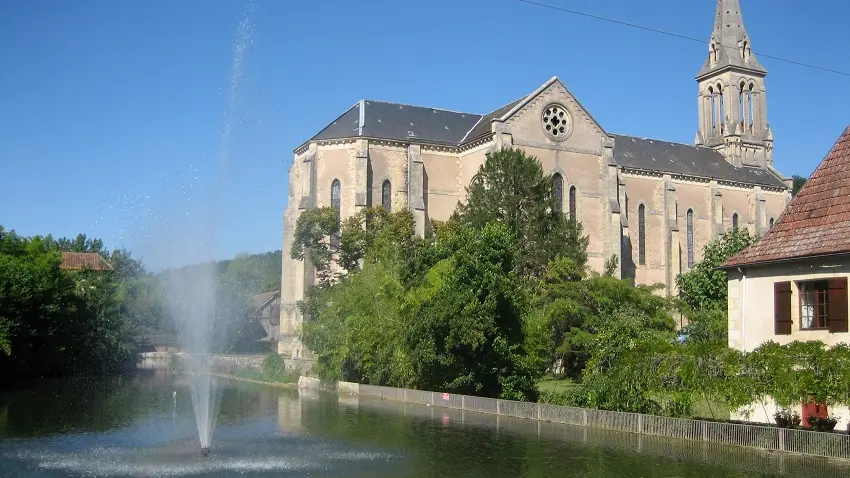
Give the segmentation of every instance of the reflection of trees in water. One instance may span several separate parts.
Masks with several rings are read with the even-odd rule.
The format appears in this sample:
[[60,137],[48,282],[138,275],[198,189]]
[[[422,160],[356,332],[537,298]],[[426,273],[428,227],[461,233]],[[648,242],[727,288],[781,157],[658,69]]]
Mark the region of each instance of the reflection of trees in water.
[[138,417],[159,411],[170,411],[172,405],[170,387],[168,381],[141,375],[130,377],[84,378],[45,380],[38,383],[34,388],[4,393],[0,399],[8,405],[8,417],[5,436],[34,436],[76,429],[100,431],[128,424]]
[[[33,388],[0,394],[0,436],[30,437],[71,430],[101,431],[127,425],[143,417],[158,415],[170,415],[175,412],[172,392],[177,391],[177,415],[189,415],[193,413],[188,388],[188,377],[184,375],[167,374],[162,371],[143,371],[130,377],[84,378],[48,380],[39,381]],[[277,405],[277,389],[225,380],[221,383],[222,397],[219,420],[225,423],[234,422],[265,410],[274,410]],[[2,412],[7,409],[5,427]]]
[[[481,414],[359,397],[357,406],[338,405],[332,396],[323,395],[321,400],[300,400],[301,425],[312,434],[380,447],[385,450],[406,455],[416,462],[415,469],[428,471],[428,476],[508,476],[512,477],[567,476],[598,477],[625,476],[695,476],[756,477],[771,468],[757,457],[748,471],[727,468],[737,467],[737,462],[717,453],[718,460],[704,460],[714,451],[706,449],[702,443],[694,444],[691,448],[702,450],[701,454],[665,452],[670,448],[682,443],[663,439],[546,423],[541,423],[542,431],[538,437],[537,421]],[[639,439],[645,443],[641,454],[633,441]],[[743,450],[743,454],[754,455],[751,450]]]

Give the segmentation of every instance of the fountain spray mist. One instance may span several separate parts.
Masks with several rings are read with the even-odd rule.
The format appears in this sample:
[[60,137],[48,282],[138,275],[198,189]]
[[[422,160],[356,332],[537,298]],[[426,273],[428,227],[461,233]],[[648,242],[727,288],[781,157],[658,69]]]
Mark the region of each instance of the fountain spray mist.
[[[171,274],[166,279],[166,290],[169,296],[172,315],[175,319],[184,349],[184,365],[190,377],[190,392],[202,453],[207,454],[212,441],[220,399],[220,395],[216,380],[211,373],[210,354],[225,338],[216,333],[215,323],[217,296],[217,272],[215,263],[210,262]],[[227,108],[225,112],[219,163],[219,172],[203,223],[203,238],[199,247],[207,248],[204,255],[211,258],[215,253],[215,241],[219,227],[218,221],[223,199],[235,110],[245,69],[245,53],[252,40],[253,32],[252,16],[254,7],[250,4],[241,16],[234,41],[233,56],[227,91]]]

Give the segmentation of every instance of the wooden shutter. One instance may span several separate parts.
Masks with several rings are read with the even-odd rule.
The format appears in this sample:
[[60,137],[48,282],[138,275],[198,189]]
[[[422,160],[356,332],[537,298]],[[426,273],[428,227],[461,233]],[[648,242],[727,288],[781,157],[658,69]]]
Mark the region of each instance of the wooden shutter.
[[847,278],[835,278],[828,281],[828,315],[827,324],[829,331],[833,333],[848,332],[848,308],[847,285]]
[[791,283],[787,281],[774,283],[774,302],[775,324],[775,335],[790,335],[792,330],[791,325]]

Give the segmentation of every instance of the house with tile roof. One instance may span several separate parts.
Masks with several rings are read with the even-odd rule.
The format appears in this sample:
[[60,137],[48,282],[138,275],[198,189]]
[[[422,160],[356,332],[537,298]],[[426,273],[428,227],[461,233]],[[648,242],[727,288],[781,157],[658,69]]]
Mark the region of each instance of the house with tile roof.
[[[848,279],[850,275],[850,126],[848,126],[799,192],[773,226],[760,240],[731,258],[722,266],[728,273],[728,340],[729,347],[750,352],[769,341],[785,344],[795,341],[820,341],[829,346],[850,342],[848,327]],[[775,408],[771,402],[752,408],[752,419],[769,423]],[[838,425],[839,430],[845,428],[849,420],[845,417]]]
[[773,167],[773,136],[767,117],[766,71],[753,52],[738,0],[717,0],[713,30],[708,40],[707,54],[696,76],[697,88],[696,133],[693,145],[610,133],[556,76],[529,93],[512,99],[493,99],[495,109],[484,114],[361,99],[296,148],[289,174],[289,195],[284,217],[284,252],[281,291],[279,353],[297,357],[303,353],[300,337],[301,314],[296,305],[315,280],[311,264],[289,257],[297,219],[304,210],[320,207],[335,208],[341,221],[366,207],[381,206],[393,212],[402,208],[412,211],[417,234],[427,235],[432,220],[447,220],[460,202],[465,201],[466,189],[489,154],[505,147],[519,148],[539,159],[544,171],[551,175],[559,209],[581,222],[590,239],[589,266],[599,271],[614,254],[619,258],[618,277],[630,278],[639,284],[664,284],[669,295],[675,293],[675,277],[697,263],[705,245],[731,227],[745,227],[763,235],[789,202],[791,182]]
[[113,269],[107,260],[97,253],[69,252],[62,252],[62,261],[60,264],[60,269],[71,270],[92,270],[99,271]]
[[729,313],[729,346],[749,352],[768,340],[785,343],[797,340],[820,340],[830,346],[842,342],[849,343],[847,282],[850,275],[850,126],[841,136],[775,224],[763,238],[727,261],[723,266],[728,271]]

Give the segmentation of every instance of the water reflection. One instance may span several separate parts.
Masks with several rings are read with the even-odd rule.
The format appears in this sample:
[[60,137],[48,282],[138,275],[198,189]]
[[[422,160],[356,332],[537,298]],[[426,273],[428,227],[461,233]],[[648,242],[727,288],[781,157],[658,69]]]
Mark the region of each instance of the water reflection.
[[474,477],[601,476],[688,477],[847,476],[847,469],[818,460],[613,432],[351,396],[282,389],[239,382],[224,382],[218,425],[210,457],[201,459],[187,385],[183,377],[151,373],[126,380],[44,382],[34,389],[0,395],[0,473],[18,477],[91,476],[271,476]]

